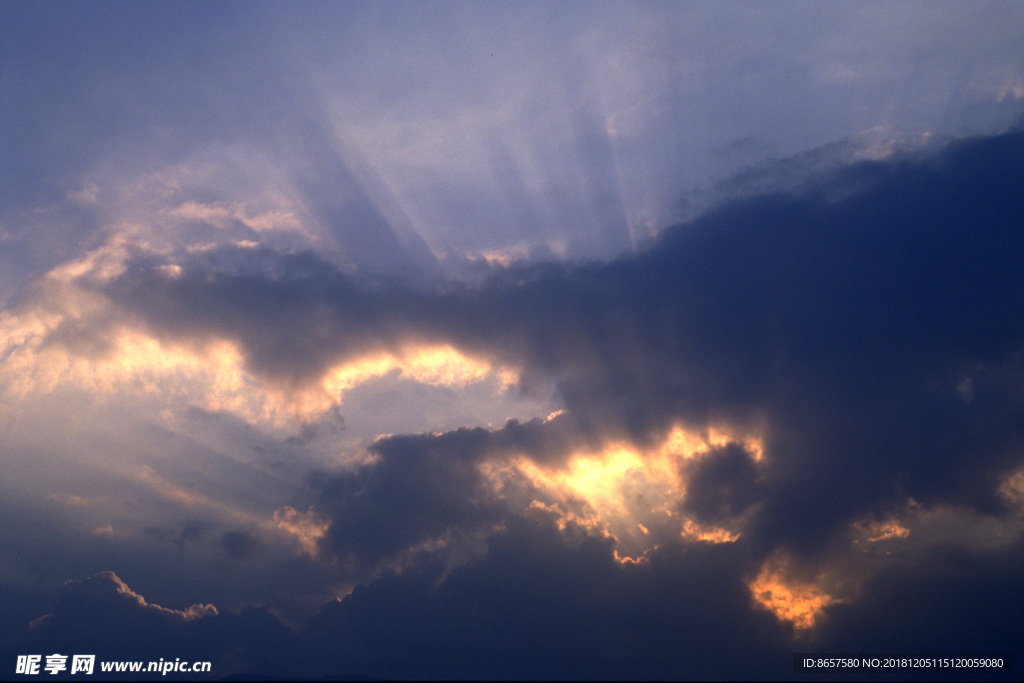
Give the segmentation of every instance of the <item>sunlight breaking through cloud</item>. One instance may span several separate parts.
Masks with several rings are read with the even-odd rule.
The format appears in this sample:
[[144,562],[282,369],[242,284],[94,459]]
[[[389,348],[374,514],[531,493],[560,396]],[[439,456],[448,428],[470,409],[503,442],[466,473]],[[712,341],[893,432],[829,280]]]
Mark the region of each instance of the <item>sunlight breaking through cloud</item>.
[[798,631],[805,631],[814,627],[818,618],[826,607],[837,601],[814,584],[795,580],[788,577],[788,561],[776,557],[765,562],[759,573],[748,585],[752,597],[756,604],[769,611],[779,620],[787,622]]

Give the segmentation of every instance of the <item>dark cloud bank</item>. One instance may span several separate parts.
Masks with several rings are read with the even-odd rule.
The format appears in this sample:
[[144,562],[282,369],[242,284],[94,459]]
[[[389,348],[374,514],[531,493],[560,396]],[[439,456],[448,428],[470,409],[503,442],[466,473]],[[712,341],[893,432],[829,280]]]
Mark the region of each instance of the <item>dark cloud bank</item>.
[[[957,141],[936,152],[858,163],[818,178],[800,190],[731,202],[695,221],[666,231],[646,251],[604,264],[546,264],[505,268],[480,285],[415,286],[340,270],[308,254],[207,254],[182,263],[183,275],[170,279],[146,257],[103,288],[127,317],[164,337],[233,339],[244,350],[250,369],[274,381],[299,387],[342,359],[411,342],[441,342],[523,368],[523,391],[554,386],[567,411],[552,421],[510,422],[502,428],[386,437],[372,445],[377,461],[351,473],[320,472],[309,479],[317,513],[332,522],[321,551],[364,579],[352,595],[323,609],[300,633],[289,632],[262,610],[180,619],[127,599],[108,574],[64,587],[49,616],[32,629],[28,651],[94,650],[131,659],[174,656],[214,659],[214,672],[249,671],[268,675],[529,678],[789,678],[793,651],[924,652],[1012,652],[1020,656],[1024,543],[1019,536],[991,549],[940,540],[909,557],[878,561],[852,600],[830,605],[812,632],[800,634],[752,604],[746,585],[774,552],[807,567],[842,565],[852,523],[896,514],[911,498],[924,509],[946,506],[1002,520],[1018,513],[998,488],[1024,461],[1024,133]],[[642,565],[619,564],[611,541],[571,523],[561,530],[550,512],[523,507],[534,495],[527,482],[509,481],[503,491],[484,484],[479,466],[519,452],[543,463],[559,463],[569,443],[620,438],[651,444],[675,422],[699,428],[716,421],[762,426],[765,458],[757,465],[738,443],[719,449],[693,467],[684,512],[708,524],[749,514],[748,528],[737,543],[716,545],[665,537]]]

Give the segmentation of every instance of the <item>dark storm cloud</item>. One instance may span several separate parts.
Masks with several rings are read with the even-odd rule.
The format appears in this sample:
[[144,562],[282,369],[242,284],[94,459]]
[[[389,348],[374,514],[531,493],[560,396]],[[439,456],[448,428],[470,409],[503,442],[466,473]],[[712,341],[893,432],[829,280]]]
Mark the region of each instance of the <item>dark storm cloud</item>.
[[232,559],[245,560],[262,550],[262,544],[260,540],[251,533],[244,531],[230,530],[223,533],[219,541],[221,546]]
[[[560,531],[549,513],[537,510],[509,517],[502,530],[490,535],[487,555],[453,569],[437,554],[401,573],[389,572],[339,602],[328,604],[300,633],[292,634],[265,610],[247,609],[238,614],[217,613],[212,606],[197,606],[181,612],[150,604],[109,571],[62,586],[49,613],[38,619],[16,653],[95,653],[98,660],[116,659],[212,661],[215,680],[231,674],[331,677],[361,676],[408,679],[488,676],[506,679],[750,677],[752,661],[788,660],[786,653],[788,631],[765,612],[750,611],[744,582],[749,556],[744,546],[700,544],[685,550],[676,542],[654,552],[646,565],[624,567],[614,559],[612,542],[571,525]],[[732,650],[740,656],[723,659],[720,652]]]
[[[614,558],[614,544],[570,523],[561,529],[549,511],[532,510],[507,516],[501,529],[489,535],[487,553],[452,569],[442,554],[424,555],[400,572],[388,572],[339,601],[331,603],[295,635],[264,610],[249,609],[237,614],[216,613],[209,605],[179,612],[151,605],[110,572],[66,584],[59,592],[50,613],[37,620],[16,653],[96,652],[99,658],[154,659],[171,657],[212,660],[215,679],[229,674],[416,679],[428,678],[585,679],[779,680],[791,678],[793,650],[869,652],[1014,652],[1021,597],[1018,585],[1021,544],[979,552],[950,547],[935,547],[921,561],[892,564],[866,585],[864,598],[829,607],[821,629],[795,642],[790,629],[763,610],[752,609],[747,585],[758,559],[746,541],[729,544],[667,542],[651,552],[642,564],[622,564]],[[913,679],[967,678],[954,672],[914,672]],[[989,680],[1014,680],[998,673]]]
[[374,445],[372,449],[381,459],[353,474],[313,482],[321,492],[320,513],[328,515],[331,521],[329,532],[330,543],[353,569],[363,569],[362,564],[396,556],[417,544],[443,536],[450,531],[457,533],[477,530],[499,521],[507,512],[506,506],[492,496],[485,495],[484,482],[475,461],[489,434],[485,429],[461,429],[439,437],[396,437]]
[[211,524],[198,520],[188,520],[181,523],[180,530],[154,525],[147,526],[143,529],[143,533],[157,540],[173,543],[180,551],[184,551],[186,547],[197,542],[205,536],[209,530]]
[[110,294],[129,309],[136,309],[160,336],[173,337],[219,337],[239,342],[252,369],[278,380],[297,383],[306,382],[344,358],[394,346],[413,329],[410,321],[417,304],[415,293],[408,293],[404,299],[394,294],[394,284],[383,283],[379,289],[361,286],[354,277],[307,253],[281,255],[263,248],[247,253],[217,252],[201,262],[189,264],[183,277],[170,279],[145,266],[131,271],[108,288]]
[[[743,578],[749,557],[744,546],[699,544],[685,550],[676,542],[653,552],[647,564],[626,567],[614,560],[612,543],[570,525],[561,533],[546,512],[510,516],[504,529],[490,536],[486,557],[449,571],[440,558],[358,589],[343,601],[326,607],[302,635],[311,674],[327,675],[345,672],[397,678],[498,676],[507,679],[667,678],[750,677],[752,660],[764,661],[785,651],[787,631],[766,613],[751,611]],[[721,658],[721,652],[741,653],[737,658]]]
[[713,449],[688,468],[687,494],[681,509],[692,515],[698,522],[719,526],[728,524],[731,519],[742,516],[761,500],[765,492],[759,482],[760,474],[753,456],[738,444],[732,443],[720,448]]
[[893,678],[900,680],[941,680],[947,676],[954,680],[1013,680],[1020,677],[1020,616],[1024,607],[1024,596],[1020,588],[1020,568],[1024,559],[1024,545],[1019,541],[997,549],[967,550],[961,547],[940,546],[932,549],[916,562],[902,562],[888,568],[872,579],[863,587],[861,599],[829,607],[821,631],[815,634],[814,647],[824,646],[839,651],[899,651],[904,652],[945,651],[1015,654],[1013,671],[983,676],[974,671],[923,674],[919,672],[894,672]]
[[[17,654],[96,654],[97,660],[94,676],[110,679],[118,676],[99,672],[99,662],[105,660],[174,661],[176,657],[186,661],[212,661],[211,676],[216,678],[255,668],[266,669],[292,645],[292,633],[266,610],[250,608],[236,614],[220,613],[211,605],[194,605],[181,612],[149,603],[112,572],[106,571],[83,580],[68,581],[58,591],[50,611],[34,621],[22,642],[17,645]],[[14,672],[15,652],[6,652],[4,665],[8,673]],[[147,678],[159,678],[160,674],[150,674]],[[135,676],[121,675],[127,680]]]
[[[623,566],[613,559],[612,543],[570,526],[560,533],[543,511],[525,515],[511,517],[503,530],[491,536],[486,557],[449,571],[438,557],[399,575],[388,575],[322,610],[300,637],[303,669],[315,675],[350,673],[399,678],[492,676],[510,679],[554,679],[801,680],[792,673],[792,652],[995,653],[1019,652],[1018,634],[1020,545],[978,553],[947,547],[936,548],[919,562],[893,565],[865,587],[871,597],[831,606],[821,630],[794,641],[789,630],[764,611],[751,609],[746,583],[757,560],[748,544],[667,543],[650,553],[647,563]],[[885,674],[905,680],[977,679],[979,672],[917,671]],[[985,680],[1014,680],[1011,671],[984,674]],[[843,673],[836,680],[878,680],[877,672],[860,678]]]
[[530,485],[520,480],[506,482],[507,486],[498,490],[480,471],[480,463],[522,453],[543,462],[563,459],[580,440],[581,435],[564,415],[548,421],[532,420],[524,424],[512,419],[500,429],[464,428],[436,435],[383,436],[368,448],[374,459],[354,472],[335,474],[323,471],[312,476],[311,483],[320,498],[316,510],[332,522],[323,544],[329,553],[342,558],[354,570],[373,569],[380,562],[400,555],[423,544],[440,540],[459,549],[466,536],[486,534],[511,512],[530,503]]

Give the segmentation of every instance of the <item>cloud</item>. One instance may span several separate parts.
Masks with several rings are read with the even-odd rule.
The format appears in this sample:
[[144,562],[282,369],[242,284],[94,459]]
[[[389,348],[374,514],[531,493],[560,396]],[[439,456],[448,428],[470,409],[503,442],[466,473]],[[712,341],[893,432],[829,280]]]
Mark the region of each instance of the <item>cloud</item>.
[[549,420],[534,420],[524,423],[512,420],[499,429],[463,428],[441,434],[408,435],[381,437],[368,447],[370,458],[356,470],[342,473],[323,472],[312,474],[311,483],[318,496],[316,511],[328,521],[321,545],[356,571],[373,570],[424,548],[438,549],[450,545],[462,550],[462,544],[485,536],[500,523],[517,505],[525,507],[531,499],[515,492],[515,480],[506,487],[488,476],[482,465],[509,456],[527,453],[540,461],[562,457],[574,447],[579,435],[557,415]]
[[683,505],[684,510],[692,513],[699,522],[718,524],[727,523],[730,519],[747,514],[765,495],[758,481],[760,473],[756,462],[741,445],[733,443],[720,449],[716,449],[694,463],[687,479],[687,492]]
[[[1006,647],[1022,528],[1024,303],[1021,134],[963,137],[1003,129],[1024,112],[1020,6],[866,8],[793,4],[773,9],[709,4],[508,6],[322,5],[300,12],[266,6],[146,7],[100,15],[93,8],[0,3],[0,376],[1,621],[38,621],[34,648],[61,648],[119,638],[148,657],[157,641],[218,660],[215,677],[246,670],[279,675],[520,676],[784,677],[794,648],[959,648],[956,623],[969,627],[971,647]],[[336,596],[296,642],[266,610],[230,613],[260,603],[295,627]],[[194,602],[216,602],[218,613],[186,619]]]
[[[303,642],[337,645],[330,656],[308,658],[314,676],[353,672],[376,676],[483,675],[497,667],[527,677],[643,672],[668,677],[744,676],[797,643],[862,649],[887,597],[918,579],[930,587],[961,587],[991,607],[980,556],[1010,567],[1021,538],[1018,475],[1024,462],[1023,276],[1020,219],[1024,214],[1024,133],[1010,133],[862,160],[768,194],[731,200],[694,221],[665,230],[645,249],[607,263],[521,263],[488,266],[488,276],[472,282],[428,283],[372,274],[303,252],[223,244],[204,250],[161,252],[126,244],[53,273],[48,286],[81,294],[83,308],[48,319],[45,287],[5,320],[12,351],[58,349],[70,360],[116,358],[115,332],[126,329],[162,348],[228,348],[247,384],[290,401],[315,388],[324,398],[298,436],[275,447],[304,449],[345,412],[339,393],[363,379],[338,380],[347,370],[390,357],[376,377],[398,368],[420,382],[454,386],[503,373],[505,389],[552,397],[562,410],[545,418],[381,437],[314,470],[291,502],[274,506],[273,525],[296,538],[296,549],[334,572],[339,586],[361,585],[311,623]],[[237,558],[260,552],[240,520],[210,536],[221,552]],[[949,630],[922,624],[919,637],[892,631],[893,643],[920,646],[929,632],[943,651],[958,647]],[[706,653],[726,651],[738,632],[746,645],[740,658],[725,664]],[[936,606],[936,615],[964,606],[952,597]],[[184,525],[168,537],[189,544]],[[1012,593],[999,569],[991,578]]]
[[[212,605],[193,605],[183,610],[170,609],[151,603],[130,588],[114,572],[104,571],[83,580],[68,581],[58,591],[50,612],[33,621],[28,635],[19,646],[18,654],[95,654],[98,675],[99,662],[114,660],[149,661],[212,661],[211,674],[217,678],[255,668],[268,668],[291,642],[292,633],[265,610],[252,608],[236,614],[221,613]],[[14,655],[5,656],[13,666]]]
[[[741,426],[764,425],[764,457],[756,487],[764,503],[755,522],[762,537],[806,550],[875,506],[897,506],[910,497],[924,504],[956,503],[995,513],[1002,509],[997,486],[1019,463],[1021,428],[1010,416],[1021,401],[1018,354],[1024,329],[1015,321],[1024,296],[1016,258],[1022,247],[1019,234],[1022,137],[1019,133],[957,142],[938,152],[864,161],[826,175],[799,193],[766,195],[733,203],[663,234],[649,250],[606,264],[547,264],[499,268],[482,284],[427,287],[346,271],[309,253],[279,253],[266,248],[248,249],[236,259],[228,246],[180,259],[180,272],[169,274],[157,253],[130,255],[82,288],[150,338],[185,346],[228,344],[255,382],[291,396],[321,382],[336,368],[379,354],[403,354],[406,348],[441,346],[490,365],[514,368],[523,392],[553,387],[580,433],[652,444],[677,424],[703,430],[716,421]],[[453,456],[421,456],[453,468],[470,440],[492,437],[473,430],[450,435]],[[112,316],[77,320],[75,340],[109,337]],[[70,346],[58,327],[42,334],[42,345]],[[374,446],[386,470],[398,438]],[[71,354],[104,353],[104,346],[71,349]],[[973,400],[965,405],[960,387],[970,380]],[[476,486],[456,474],[450,485]]]
[[[114,646],[126,651],[134,646],[152,650],[168,627],[182,629],[191,622],[204,618],[216,616],[218,612],[212,605],[193,605],[184,610],[175,610],[148,603],[144,597],[133,591],[114,573],[105,570],[84,581],[69,581],[62,586],[55,599],[52,612],[34,621],[31,627],[34,639],[69,639],[78,647],[95,648],[105,651]],[[107,639],[111,630],[122,636],[117,639]]]
[[292,634],[265,611],[252,609],[229,615],[206,605],[174,611],[151,604],[109,571],[62,586],[50,613],[36,620],[18,652],[94,652],[98,658],[210,660],[214,678],[235,673],[251,675],[366,676],[408,678],[483,675],[496,672],[507,678],[620,677],[743,675],[743,661],[722,662],[718,654],[727,643],[740,644],[745,657],[760,658],[787,646],[787,630],[765,613],[750,610],[742,572],[747,552],[740,546],[700,544],[683,553],[678,544],[661,549],[644,565],[623,565],[615,559],[611,542],[573,525],[560,529],[551,513],[535,510],[508,518],[504,527],[490,536],[486,554],[452,569],[440,555],[429,555],[400,573],[390,572],[338,602],[328,604],[299,634]]
[[624,566],[614,558],[612,542],[572,525],[560,531],[551,514],[535,509],[525,516],[511,516],[503,529],[490,536],[486,556],[452,570],[437,560],[382,578],[323,610],[302,636],[308,652],[321,654],[308,659],[313,676],[345,671],[400,678],[497,675],[515,679],[606,678],[694,678],[751,674],[739,660],[722,661],[718,654],[730,647],[756,659],[786,645],[786,630],[765,613],[749,610],[749,596],[742,581],[745,550],[741,546],[700,544],[683,552],[678,542],[653,553],[648,563]]
[[[927,651],[1014,653],[1019,657],[1019,641],[1014,623],[1023,604],[1016,576],[1024,548],[1018,537],[1016,541],[999,548],[980,551],[948,546],[933,547],[920,561],[891,563],[864,585],[858,599],[832,605],[827,608],[828,618],[815,636],[814,645],[826,644],[839,650],[886,651],[894,649],[904,652]],[[960,680],[976,679],[977,672],[950,672]],[[902,679],[911,680],[914,676],[907,674]],[[1010,676],[1004,673],[1001,680],[1009,680]]]
[[[563,525],[553,512],[536,508],[511,516],[487,538],[487,550],[453,568],[443,553],[424,553],[416,563],[385,573],[329,605],[294,635],[262,609],[227,614],[202,605],[179,611],[153,606],[109,571],[63,586],[50,613],[37,621],[19,652],[96,649],[101,657],[209,659],[216,678],[236,671],[239,675],[370,676],[408,679],[499,675],[514,679],[556,679],[571,678],[774,679],[790,677],[793,651],[964,653],[1012,653],[1019,592],[1016,587],[1020,542],[980,553],[948,546],[930,548],[924,562],[890,562],[867,583],[856,600],[834,600],[812,584],[792,580],[784,563],[775,563],[755,577],[759,560],[749,543],[666,542],[638,563],[620,563],[612,541],[574,523]],[[912,676],[938,680],[951,672],[914,672]]]
[[223,533],[220,538],[220,543],[229,556],[235,559],[241,560],[245,560],[257,553],[262,549],[262,544],[259,538],[248,532],[235,530],[230,530]]

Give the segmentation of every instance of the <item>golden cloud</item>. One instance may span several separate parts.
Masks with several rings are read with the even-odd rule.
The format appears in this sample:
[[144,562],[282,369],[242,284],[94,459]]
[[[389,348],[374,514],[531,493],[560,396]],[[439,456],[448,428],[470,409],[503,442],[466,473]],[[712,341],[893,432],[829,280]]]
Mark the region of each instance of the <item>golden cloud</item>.
[[789,623],[798,631],[804,631],[813,628],[825,607],[838,601],[813,583],[795,580],[789,577],[789,561],[779,557],[773,557],[764,563],[758,575],[747,586],[756,605],[771,612],[778,619]]
[[763,447],[759,436],[743,434],[721,427],[700,432],[676,425],[660,442],[649,448],[642,448],[627,442],[610,442],[597,452],[579,450],[560,465],[541,464],[527,457],[514,457],[501,464],[487,463],[481,469],[497,492],[510,477],[522,477],[551,502],[533,500],[529,506],[554,513],[561,528],[570,522],[616,539],[627,560],[635,559],[656,546],[661,535],[651,531],[674,527],[673,533],[686,540],[716,543],[734,542],[741,536],[738,531],[697,523],[680,515],[679,508],[687,493],[683,465],[685,461],[698,458],[730,442],[743,442],[757,458]]

